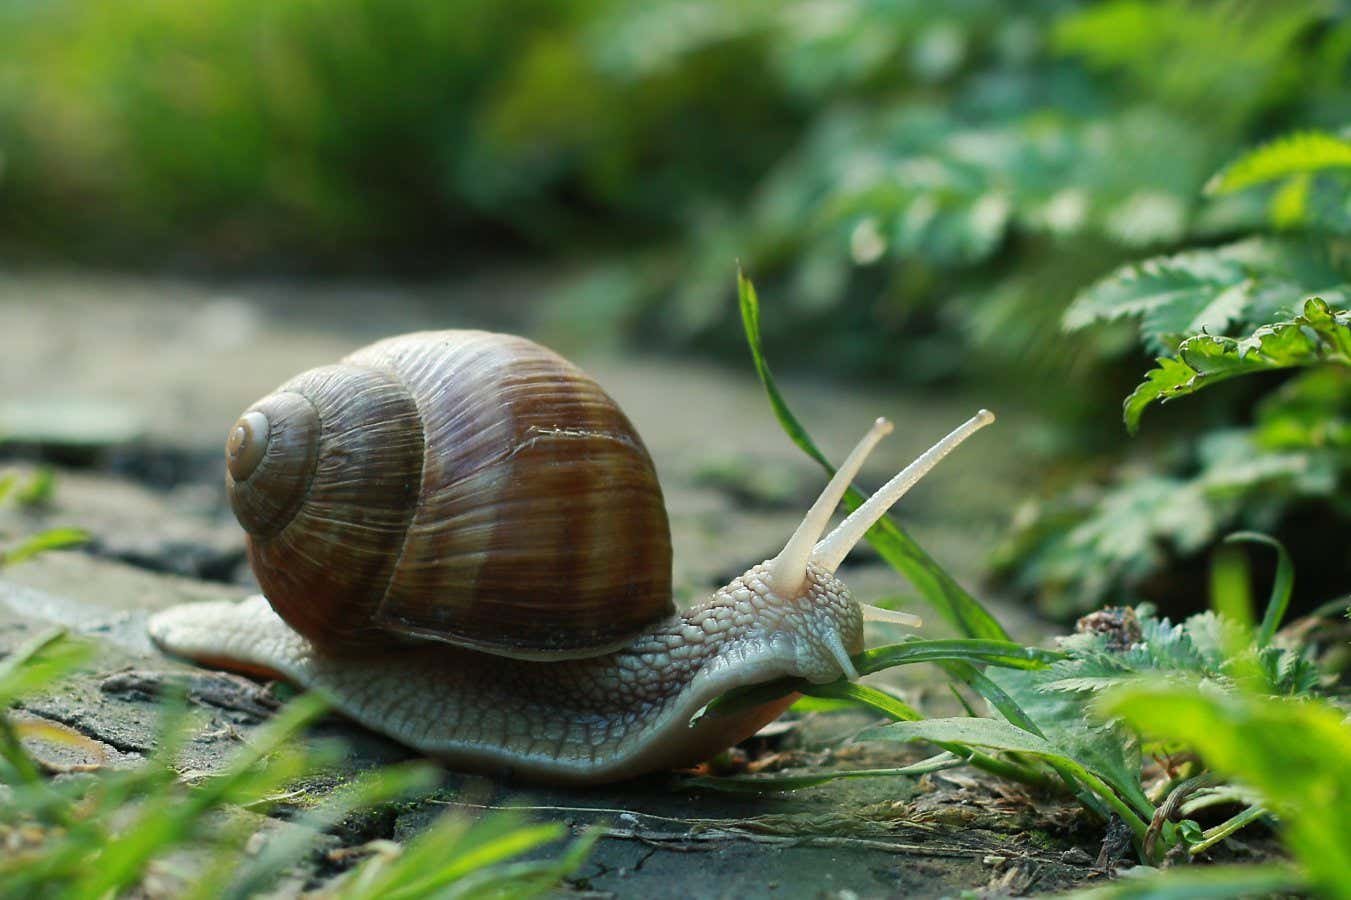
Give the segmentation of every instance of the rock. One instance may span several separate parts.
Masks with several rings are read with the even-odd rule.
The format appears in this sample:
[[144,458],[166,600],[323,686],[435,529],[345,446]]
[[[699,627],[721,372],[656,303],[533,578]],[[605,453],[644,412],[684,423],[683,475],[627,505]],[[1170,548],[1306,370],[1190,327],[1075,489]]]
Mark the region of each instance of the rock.
[[61,394],[28,393],[0,405],[0,454],[21,456],[76,466],[91,466],[105,460],[114,452],[142,440],[147,430],[142,412],[132,405]]
[[[233,581],[238,575],[245,559],[244,536],[225,505],[223,487],[187,485],[168,491],[155,490],[129,480],[68,470],[55,470],[49,498],[41,503],[24,507],[0,505],[0,535],[26,536],[57,527],[77,527],[90,537],[82,552],[121,560],[146,569],[218,581]],[[25,466],[5,467],[23,482],[32,477],[33,468]]]

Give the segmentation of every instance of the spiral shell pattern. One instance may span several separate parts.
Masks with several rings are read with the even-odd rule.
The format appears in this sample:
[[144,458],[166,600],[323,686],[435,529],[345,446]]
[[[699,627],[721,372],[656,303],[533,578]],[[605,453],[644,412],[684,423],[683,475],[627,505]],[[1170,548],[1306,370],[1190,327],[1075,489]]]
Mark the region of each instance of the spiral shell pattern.
[[338,363],[298,375],[246,411],[229,435],[226,478],[231,504],[248,535],[249,557],[264,593],[286,623],[326,649],[357,653],[411,640],[438,640],[509,656],[546,659],[597,655],[611,650],[654,621],[671,614],[669,528],[653,463],[630,421],[595,382],[562,357],[524,338],[473,330],[402,335],[365,347]]

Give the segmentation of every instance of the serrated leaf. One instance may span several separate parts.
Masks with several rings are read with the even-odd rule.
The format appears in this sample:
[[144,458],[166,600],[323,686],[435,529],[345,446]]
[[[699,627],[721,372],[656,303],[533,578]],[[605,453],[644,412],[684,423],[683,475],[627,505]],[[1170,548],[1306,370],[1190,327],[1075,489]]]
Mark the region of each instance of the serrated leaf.
[[1062,317],[1062,326],[1071,332],[1095,323],[1130,317],[1140,318],[1142,341],[1156,353],[1172,351],[1180,339],[1203,332],[1215,335],[1241,328],[1251,328],[1288,318],[1311,295],[1321,295],[1335,302],[1346,292],[1346,274],[1338,261],[1322,248],[1294,241],[1251,239],[1227,245],[1154,258],[1119,268],[1080,292]]
[[1331,134],[1310,131],[1283,136],[1244,155],[1213,177],[1206,187],[1207,193],[1218,194],[1229,193],[1267,182],[1302,174],[1313,173],[1330,169],[1351,167],[1351,141]]
[[1196,334],[1179,345],[1177,359],[1159,359],[1157,368],[1147,373],[1146,379],[1124,402],[1124,418],[1129,431],[1136,432],[1142,413],[1149,404],[1193,393],[1211,384],[1249,373],[1326,363],[1351,366],[1351,311],[1334,311],[1323,299],[1314,297],[1305,302],[1302,314],[1293,319],[1262,326],[1245,339]]
[[[1032,677],[1002,677],[1003,673],[991,672],[988,676],[1009,694],[1034,722],[1045,739],[1061,753],[1087,766],[1110,783],[1132,808],[1146,814],[1152,807],[1140,786],[1141,764],[1138,745],[1119,729],[1090,723],[1087,713],[1089,698],[1072,691],[1041,690],[1051,677],[1049,670]],[[1122,675],[1114,672],[1118,684]]]
[[1151,313],[1178,303],[1198,311],[1220,293],[1242,283],[1247,274],[1240,262],[1213,251],[1194,251],[1169,257],[1161,257],[1123,267],[1080,293],[1065,313],[1063,324],[1068,331],[1078,330],[1095,322]]
[[1156,368],[1146,373],[1146,378],[1123,402],[1123,416],[1129,433],[1133,434],[1138,431],[1139,421],[1144,411],[1150,404],[1184,392],[1187,386],[1191,384],[1197,373],[1179,359],[1167,357],[1156,358]]

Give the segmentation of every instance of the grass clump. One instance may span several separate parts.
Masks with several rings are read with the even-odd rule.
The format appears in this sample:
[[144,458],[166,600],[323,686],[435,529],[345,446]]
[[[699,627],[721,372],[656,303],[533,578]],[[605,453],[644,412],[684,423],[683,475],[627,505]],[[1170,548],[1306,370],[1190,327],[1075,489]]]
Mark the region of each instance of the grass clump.
[[[294,816],[290,828],[267,829],[253,814],[269,812],[304,795],[295,787],[326,773],[343,755],[333,744],[308,745],[299,738],[303,729],[327,711],[324,702],[308,694],[293,700],[257,731],[219,770],[185,783],[177,760],[191,734],[189,710],[181,696],[167,699],[153,756],[125,769],[71,768],[45,761],[31,752],[25,739],[55,740],[97,752],[99,744],[75,732],[47,728],[4,711],[17,701],[52,685],[87,662],[93,648],[58,631],[42,634],[0,662],[0,800],[0,898],[106,898],[154,888],[181,897],[242,898],[276,888],[283,878],[319,855],[323,834],[364,809],[429,793],[440,780],[436,768],[424,763],[391,766],[360,774]],[[529,896],[546,891],[581,864],[593,839],[583,836],[556,854],[539,855],[540,850],[565,838],[566,826],[529,824],[517,816],[493,814],[476,821],[450,813],[405,845],[382,840],[345,855],[362,860],[322,888],[327,895],[343,898],[465,897],[498,894]],[[254,834],[265,835],[260,850]]]

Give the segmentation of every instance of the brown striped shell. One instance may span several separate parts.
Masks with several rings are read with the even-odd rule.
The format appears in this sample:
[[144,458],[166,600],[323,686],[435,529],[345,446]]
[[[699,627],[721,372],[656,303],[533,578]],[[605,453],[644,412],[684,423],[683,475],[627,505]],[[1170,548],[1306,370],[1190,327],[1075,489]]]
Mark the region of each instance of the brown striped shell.
[[237,518],[246,530],[250,562],[268,600],[287,623],[325,649],[350,652],[387,647],[392,642],[429,638],[508,656],[562,658],[603,654],[671,612],[671,552],[667,519],[652,461],[628,418],[594,381],[557,354],[521,337],[473,331],[416,333],[379,341],[332,365],[304,372],[249,408],[232,429],[227,445],[227,489]]

